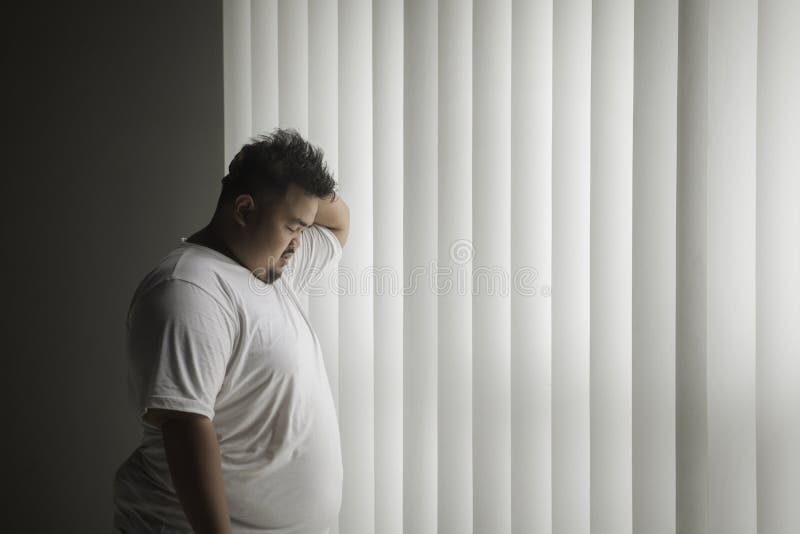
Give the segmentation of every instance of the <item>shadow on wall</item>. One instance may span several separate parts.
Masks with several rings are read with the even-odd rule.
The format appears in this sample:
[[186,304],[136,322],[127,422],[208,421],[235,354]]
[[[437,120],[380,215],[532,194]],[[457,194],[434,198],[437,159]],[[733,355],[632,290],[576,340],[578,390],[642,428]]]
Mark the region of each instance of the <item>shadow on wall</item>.
[[5,519],[4,530],[11,532],[105,532],[111,530],[111,485],[114,470],[139,442],[140,430],[127,399],[125,362],[122,352],[125,314],[136,284],[157,259],[191,229],[204,225],[216,202],[223,163],[222,3],[186,1],[39,5],[19,3],[3,16],[6,62],[7,124],[15,137],[5,143],[6,178],[3,182],[4,218],[6,338],[3,377],[11,416],[6,422],[5,461],[3,480],[12,480],[4,500],[12,513]]

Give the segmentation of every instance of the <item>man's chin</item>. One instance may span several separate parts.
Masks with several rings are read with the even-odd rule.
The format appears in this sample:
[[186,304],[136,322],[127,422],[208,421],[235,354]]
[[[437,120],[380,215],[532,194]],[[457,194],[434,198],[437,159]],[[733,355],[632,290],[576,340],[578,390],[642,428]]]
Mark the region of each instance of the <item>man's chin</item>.
[[282,271],[275,271],[271,270],[266,272],[263,276],[256,276],[262,282],[270,285],[277,281],[282,276]]

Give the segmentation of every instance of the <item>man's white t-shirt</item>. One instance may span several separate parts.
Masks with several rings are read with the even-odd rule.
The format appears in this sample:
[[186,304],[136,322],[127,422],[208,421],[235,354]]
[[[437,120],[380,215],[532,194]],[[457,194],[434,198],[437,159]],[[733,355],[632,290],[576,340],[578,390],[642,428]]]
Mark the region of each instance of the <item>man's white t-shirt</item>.
[[142,280],[131,302],[127,322],[128,387],[144,430],[141,444],[116,471],[113,487],[115,533],[188,533],[193,532],[172,485],[160,430],[140,418],[152,407],[204,414],[212,419],[220,447],[222,475],[234,534],[326,534],[340,511],[343,472],[338,423],[320,344],[297,294],[316,278],[327,277],[343,255],[338,239],[328,228],[315,224],[304,231],[301,244],[279,278],[271,286],[260,281],[247,268],[220,252],[183,240]]

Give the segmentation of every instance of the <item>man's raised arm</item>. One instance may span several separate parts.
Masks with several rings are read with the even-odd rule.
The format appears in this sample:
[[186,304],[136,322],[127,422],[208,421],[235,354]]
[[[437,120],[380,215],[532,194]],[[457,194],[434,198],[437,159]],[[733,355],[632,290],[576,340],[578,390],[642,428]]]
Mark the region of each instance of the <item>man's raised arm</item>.
[[349,235],[350,216],[349,207],[337,194],[332,202],[333,194],[325,198],[319,200],[318,210],[314,223],[327,227],[335,234],[343,248]]

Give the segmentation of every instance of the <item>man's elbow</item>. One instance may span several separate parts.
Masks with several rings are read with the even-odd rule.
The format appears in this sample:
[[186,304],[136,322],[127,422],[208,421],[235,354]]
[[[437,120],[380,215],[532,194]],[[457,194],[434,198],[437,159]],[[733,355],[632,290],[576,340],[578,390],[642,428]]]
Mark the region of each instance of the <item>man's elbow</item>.
[[350,219],[350,211],[349,207],[341,197],[337,195],[334,201],[335,210],[330,210],[337,215],[336,216],[335,220],[330,222],[333,224],[325,225],[332,231],[339,241],[341,246],[344,247],[349,235]]
[[339,241],[342,248],[344,247],[349,235],[350,221],[350,215],[349,206],[343,203],[344,205],[344,214],[343,219],[341,225],[337,228],[331,230],[336,236]]

